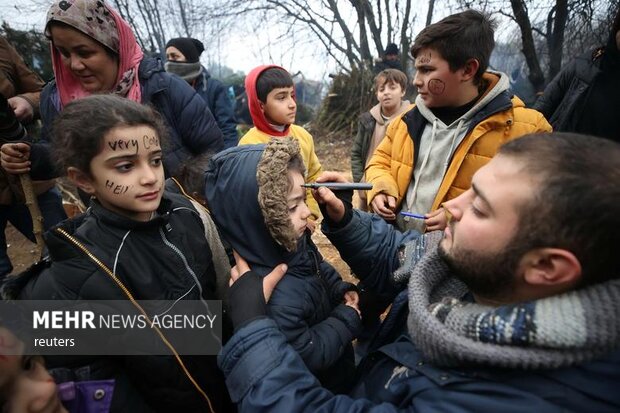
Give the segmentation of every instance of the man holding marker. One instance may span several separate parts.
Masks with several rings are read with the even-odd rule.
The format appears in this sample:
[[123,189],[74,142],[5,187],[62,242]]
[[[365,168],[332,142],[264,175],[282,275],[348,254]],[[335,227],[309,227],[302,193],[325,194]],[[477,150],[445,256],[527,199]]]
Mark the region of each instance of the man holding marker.
[[[355,209],[323,186],[312,192],[323,210],[322,230],[360,279],[359,287],[375,291],[384,306],[392,305],[358,367],[355,386],[347,395],[336,395],[322,387],[273,322],[265,304],[287,267],[279,264],[255,290],[264,292],[250,297],[234,284],[253,278],[249,264],[238,256],[231,275],[230,309],[236,332],[217,358],[232,397],[240,412],[302,412],[349,413],[446,412],[450,413],[499,412],[620,412],[620,261],[615,256],[620,240],[620,186],[607,183],[620,181],[620,145],[609,140],[571,134],[538,134],[509,142],[501,148],[497,156],[474,174],[471,188],[444,205],[451,215],[448,229],[421,234],[411,231],[401,233],[376,216]],[[318,180],[343,181],[341,174],[326,172]]]
[[370,209],[388,221],[395,221],[399,230],[414,229],[422,232],[445,228],[446,218],[442,204],[458,196],[469,188],[473,174],[493,157],[501,144],[528,133],[551,131],[551,127],[539,112],[525,108],[524,103],[509,90],[509,78],[503,73],[487,71],[489,59],[494,46],[494,27],[488,17],[476,11],[470,10],[448,17],[422,30],[416,38],[411,51],[417,71],[413,83],[419,93],[413,107],[391,122],[383,139],[366,167],[366,180],[374,185],[367,195]]

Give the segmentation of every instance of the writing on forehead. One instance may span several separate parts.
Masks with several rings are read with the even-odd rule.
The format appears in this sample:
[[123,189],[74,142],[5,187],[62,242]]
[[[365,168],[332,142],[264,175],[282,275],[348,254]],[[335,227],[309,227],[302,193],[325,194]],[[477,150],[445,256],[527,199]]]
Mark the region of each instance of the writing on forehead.
[[143,138],[143,144],[145,148],[147,150],[153,147],[160,147],[160,143],[158,137],[156,136],[152,136],[144,135]]
[[113,181],[109,180],[106,180],[106,184],[105,185],[108,190],[114,194],[119,195],[125,194],[129,189],[132,185],[127,185],[117,184]]
[[108,146],[114,151],[118,150],[133,149],[137,152],[139,143],[137,139],[127,139],[119,138],[108,142]]
[[418,57],[416,59],[416,63],[420,65],[423,64],[427,64],[431,62],[432,56],[431,52],[430,51],[419,54]]

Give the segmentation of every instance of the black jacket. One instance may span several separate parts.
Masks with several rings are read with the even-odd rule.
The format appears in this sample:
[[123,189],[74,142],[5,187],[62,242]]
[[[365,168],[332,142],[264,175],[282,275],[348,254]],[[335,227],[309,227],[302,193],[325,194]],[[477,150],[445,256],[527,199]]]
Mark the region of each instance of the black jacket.
[[232,102],[228,95],[227,89],[221,81],[211,77],[210,74],[204,66],[202,72],[195,81],[194,88],[199,95],[204,99],[213,115],[223,135],[225,149],[226,148],[237,146],[239,139],[239,135],[237,131],[237,123]]
[[551,81],[533,107],[540,111],[549,121],[554,131],[582,133],[609,138],[620,142],[620,137],[616,136],[620,129],[617,122],[617,106],[620,102],[620,80],[616,77],[620,66],[620,56],[614,37],[605,48],[601,47],[575,58],[565,66],[563,70]]
[[[184,196],[166,192],[157,211],[158,216],[147,222],[139,222],[115,214],[94,201],[86,213],[64,222],[47,233],[46,237],[51,263],[43,272],[16,279],[13,294],[18,299],[41,300],[127,300],[121,288],[78,247],[68,240],[62,231],[70,235],[115,273],[118,278],[137,300],[213,299],[215,276],[210,250],[205,238],[201,219],[191,203]],[[209,411],[205,400],[201,398],[173,356],[46,356],[47,366],[58,381],[116,379],[111,412],[161,411]],[[214,356],[182,356],[184,363],[210,397],[215,406],[226,405],[228,399],[221,374],[217,369]]]

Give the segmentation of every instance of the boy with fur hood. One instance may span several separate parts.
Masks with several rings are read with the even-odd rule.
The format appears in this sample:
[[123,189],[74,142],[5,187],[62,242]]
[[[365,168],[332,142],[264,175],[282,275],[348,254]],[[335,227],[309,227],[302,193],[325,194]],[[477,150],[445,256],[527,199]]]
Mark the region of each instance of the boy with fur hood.
[[[245,86],[248,97],[248,105],[254,126],[239,140],[239,145],[248,144],[267,143],[274,138],[292,137],[299,142],[301,156],[306,167],[305,182],[314,182],[321,173],[322,168],[314,149],[313,137],[302,127],[294,124],[296,114],[296,106],[294,84],[291,76],[284,68],[274,65],[266,65],[257,67],[250,71],[245,80]],[[309,229],[314,232],[314,221],[321,217],[318,205],[308,189],[307,194],[307,201],[312,214],[312,219],[308,221]]]
[[[269,300],[269,312],[292,346],[301,356],[308,367],[323,384],[334,392],[345,392],[353,377],[354,361],[351,341],[356,337],[361,327],[358,305],[358,298],[355,285],[343,281],[334,268],[323,259],[305,227],[311,213],[305,203],[306,192],[302,186],[304,171],[297,139],[272,139],[267,145],[244,145],[215,155],[205,173],[205,195],[212,217],[220,229],[222,236],[240,256],[244,257],[258,276],[266,276],[276,264],[286,263],[288,270]],[[244,212],[240,214],[229,205],[243,206]],[[253,289],[247,288],[244,294],[254,294]]]

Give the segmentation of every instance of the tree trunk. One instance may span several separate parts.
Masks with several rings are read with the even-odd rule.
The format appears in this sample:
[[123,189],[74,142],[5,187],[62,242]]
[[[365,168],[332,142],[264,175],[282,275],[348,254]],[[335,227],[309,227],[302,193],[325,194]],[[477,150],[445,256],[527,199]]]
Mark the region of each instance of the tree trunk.
[[568,0],[557,0],[555,7],[549,12],[549,21],[553,22],[552,29],[547,32],[548,37],[549,65],[547,79],[553,79],[560,70],[561,69],[564,40],[564,36],[568,15]]
[[425,27],[430,25],[431,24],[434,10],[435,0],[429,0],[428,6],[428,10],[426,20]]
[[536,92],[542,92],[545,84],[545,78],[541,68],[538,56],[536,52],[532,31],[532,29],[527,10],[524,0],[510,0],[515,19],[519,27],[521,32],[523,52],[529,69],[529,73],[528,77]]

